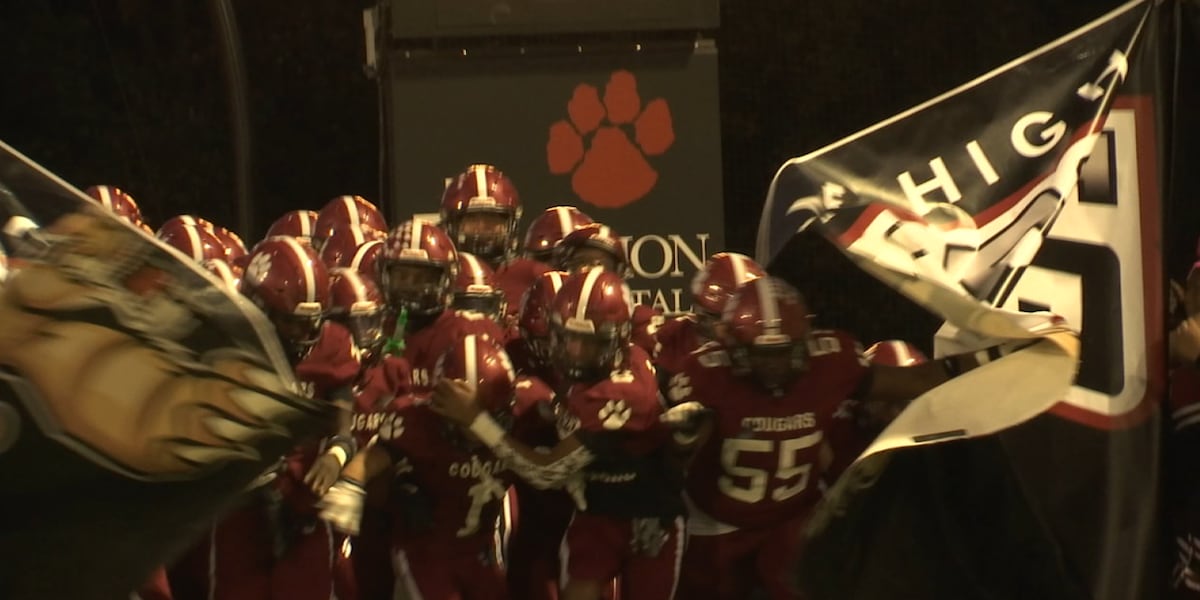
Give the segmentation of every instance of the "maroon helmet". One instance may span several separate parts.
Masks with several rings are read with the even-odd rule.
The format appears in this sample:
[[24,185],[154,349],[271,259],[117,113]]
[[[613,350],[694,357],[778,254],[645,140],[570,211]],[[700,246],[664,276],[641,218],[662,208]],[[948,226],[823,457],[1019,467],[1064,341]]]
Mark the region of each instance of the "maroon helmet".
[[177,220],[169,222],[159,229],[156,235],[161,241],[178,250],[193,260],[199,262],[211,259],[225,260],[227,256],[226,247],[221,242],[211,231],[196,225],[189,225],[182,221]]
[[389,304],[395,310],[405,309],[411,314],[425,316],[437,314],[446,309],[449,304],[451,287],[457,271],[457,253],[452,242],[445,232],[431,223],[418,219],[413,219],[393,228],[384,244],[380,267],[380,283]]
[[572,206],[556,206],[547,209],[532,221],[526,232],[524,243],[524,251],[529,258],[547,263],[552,261],[555,248],[569,234],[580,227],[594,223],[590,217]]
[[571,275],[563,284],[555,299],[551,315],[551,353],[561,374],[576,381],[594,381],[605,378],[625,360],[630,341],[633,304],[630,290],[620,275],[604,269],[587,269]]
[[229,289],[235,293],[239,291],[240,281],[245,271],[240,267],[220,259],[207,259],[202,264],[205,269],[215,276]]
[[913,366],[927,362],[928,358],[917,348],[908,342],[901,340],[886,340],[875,343],[864,352],[864,356],[872,363],[886,366],[901,367]]
[[572,272],[595,266],[599,266],[611,270],[624,278],[629,268],[625,244],[613,229],[597,222],[581,227],[567,235],[556,247],[554,264],[557,269]]
[[340,227],[329,232],[320,250],[320,256],[328,268],[347,267],[359,247],[371,239],[364,232],[361,228],[345,227]]
[[518,192],[512,181],[493,165],[475,164],[453,178],[443,193],[440,213],[441,225],[460,251],[470,253],[485,261],[495,265],[509,258],[515,253],[517,245],[517,225],[522,211]]
[[799,292],[782,280],[775,277],[768,276],[755,279],[740,286],[727,303],[722,314],[720,331],[723,345],[728,349],[736,371],[743,375],[753,375],[756,381],[773,391],[781,390],[799,371],[807,368],[808,348],[811,326],[807,305]]
[[265,237],[288,236],[307,240],[311,240],[315,229],[318,213],[310,210],[295,210],[285,213],[273,222],[269,228]]
[[316,246],[320,249],[336,230],[346,228],[364,230],[368,229],[386,233],[388,229],[383,215],[375,205],[364,198],[356,195],[343,195],[330,200],[319,212],[314,226],[313,239]]
[[465,336],[452,345],[437,362],[434,369],[434,380],[445,378],[462,380],[475,384],[477,402],[483,410],[495,416],[505,417],[510,413],[515,390],[515,374],[511,361],[504,350],[485,338],[473,334]]
[[87,188],[85,192],[88,196],[116,215],[134,226],[140,226],[144,221],[139,207],[133,197],[115,186],[107,185],[95,185]]
[[330,319],[341,323],[351,332],[358,347],[372,353],[377,353],[384,341],[383,324],[385,305],[383,295],[372,280],[349,268],[335,268],[330,271],[332,277],[330,286],[331,296],[328,315]]
[[500,320],[506,313],[507,305],[504,293],[499,289],[494,270],[490,266],[473,255],[465,252],[458,252],[458,269],[452,289],[451,307],[457,310],[463,310],[481,313],[494,320]]
[[569,276],[567,272],[549,271],[540,275],[533,283],[523,296],[518,322],[520,334],[535,360],[544,366],[550,366],[551,352],[550,344],[551,332],[551,315],[556,297],[564,282]]
[[275,326],[281,341],[294,360],[302,358],[319,339],[323,321],[330,297],[330,280],[326,269],[312,248],[289,236],[278,236],[262,240],[254,249],[240,284],[240,291],[268,315]]

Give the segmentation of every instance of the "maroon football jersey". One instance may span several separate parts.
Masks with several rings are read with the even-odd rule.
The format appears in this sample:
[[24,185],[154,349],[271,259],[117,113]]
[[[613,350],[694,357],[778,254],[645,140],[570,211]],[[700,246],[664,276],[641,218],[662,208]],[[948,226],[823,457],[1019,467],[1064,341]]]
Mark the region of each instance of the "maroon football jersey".
[[734,375],[728,354],[717,344],[708,344],[693,354],[682,372],[671,379],[669,393],[674,402],[698,401],[714,411],[714,431],[693,457],[686,483],[688,498],[704,513],[722,523],[747,529],[777,525],[802,513],[819,499],[818,481],[824,467],[820,456],[829,430],[839,425],[833,418],[843,401],[858,392],[869,370],[858,343],[846,333],[832,331],[816,331],[809,343],[809,365],[779,397],[755,384],[749,377]]
[[653,362],[657,368],[670,374],[681,372],[690,354],[701,346],[705,341],[698,333],[698,323],[693,315],[687,314],[666,321],[654,334],[655,344],[655,352],[652,356]]
[[526,258],[516,258],[501,265],[497,268],[495,274],[498,287],[504,293],[507,304],[507,313],[509,317],[517,315],[520,311],[524,294],[542,274],[552,270],[550,266],[542,262]]
[[643,304],[636,304],[632,313],[631,322],[631,339],[634,344],[642,349],[649,356],[654,356],[656,344],[655,335],[659,327],[663,325],[665,320],[660,310]]
[[411,370],[406,360],[401,357],[385,355],[363,370],[355,387],[355,401],[352,431],[361,447],[365,445],[378,429],[379,420],[395,398],[411,393]]
[[581,474],[588,512],[621,517],[672,517],[683,513],[679,496],[682,474],[677,463],[671,459],[671,432],[659,419],[664,407],[659,399],[655,373],[646,353],[639,346],[629,345],[628,369],[614,371],[607,379],[594,383],[578,383],[571,386],[558,407],[558,427],[560,437],[576,434],[596,458]]
[[[336,323],[327,322],[323,325],[320,338],[310,351],[294,368],[296,376],[302,383],[310,384],[316,397],[320,398],[337,389],[352,386],[360,370],[358,351],[348,330]],[[294,511],[313,516],[318,513],[314,506],[318,499],[304,482],[304,478],[318,456],[319,440],[313,440],[297,446],[285,457],[283,470],[273,483]],[[334,425],[330,423],[330,434]]]
[[315,397],[322,398],[338,388],[352,386],[360,371],[359,352],[353,341],[352,335],[343,325],[327,320],[322,326],[321,334],[316,343],[302,360],[294,368],[296,378],[303,383],[310,384]]
[[479,313],[448,310],[443,312],[431,323],[417,330],[408,332],[405,341],[404,357],[408,362],[412,370],[412,383],[414,392],[419,393],[430,391],[433,386],[432,378],[437,361],[453,345],[468,335],[475,335],[499,344],[503,343],[504,333],[496,322]]
[[508,487],[508,476],[503,471],[502,462],[495,458],[486,447],[476,444],[469,446],[459,429],[432,411],[425,400],[417,396],[407,395],[395,399],[387,411],[394,417],[384,422],[378,432],[378,444],[389,451],[397,463],[399,473],[418,488],[432,507],[431,522],[425,531],[397,530],[397,543],[406,548],[451,549],[465,543],[471,548],[477,548],[493,536],[495,523]]

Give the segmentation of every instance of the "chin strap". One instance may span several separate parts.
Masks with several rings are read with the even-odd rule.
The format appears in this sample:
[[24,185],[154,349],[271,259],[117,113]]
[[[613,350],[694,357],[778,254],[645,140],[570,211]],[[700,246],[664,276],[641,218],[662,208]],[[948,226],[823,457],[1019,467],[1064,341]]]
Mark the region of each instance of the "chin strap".
[[407,308],[402,307],[397,316],[394,330],[392,336],[388,337],[382,349],[383,354],[388,354],[396,356],[403,354],[405,347],[404,337],[407,329],[408,317],[408,313]]

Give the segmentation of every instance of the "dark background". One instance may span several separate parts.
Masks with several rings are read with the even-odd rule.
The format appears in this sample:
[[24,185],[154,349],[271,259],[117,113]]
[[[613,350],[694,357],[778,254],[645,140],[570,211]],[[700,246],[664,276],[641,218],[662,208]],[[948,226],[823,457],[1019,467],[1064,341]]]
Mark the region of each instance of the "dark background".
[[[235,225],[232,137],[221,57],[208,3],[195,0],[53,0],[7,4],[0,12],[0,38],[5,54],[0,66],[0,138],[76,184],[114,183],[134,194],[152,225],[179,213],[197,213],[221,224]],[[719,47],[723,191],[728,249],[750,252],[766,188],[780,164],[914,105],[1074,29],[1119,4],[1111,0],[928,0],[921,3],[901,0],[754,0],[722,3]],[[353,192],[377,199],[379,182],[377,83],[365,76],[361,9],[371,3],[340,0],[234,1],[246,60],[254,145],[255,231],[239,233],[255,240],[275,216],[290,208],[316,208],[335,195]],[[824,320],[853,328],[866,340],[900,336],[919,339],[935,324],[847,264],[824,243],[799,240],[791,260],[777,267],[799,281]]]

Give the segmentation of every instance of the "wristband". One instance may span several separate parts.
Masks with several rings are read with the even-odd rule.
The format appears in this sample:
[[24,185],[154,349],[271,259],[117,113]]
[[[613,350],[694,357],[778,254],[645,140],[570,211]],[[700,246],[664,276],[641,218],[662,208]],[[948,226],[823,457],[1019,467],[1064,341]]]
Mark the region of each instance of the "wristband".
[[325,454],[333,455],[338,462],[340,467],[344,467],[348,459],[347,452],[341,446],[335,445],[330,448]]
[[504,438],[507,433],[485,412],[480,412],[474,419],[468,429],[481,441],[489,447],[494,447],[502,444]]

